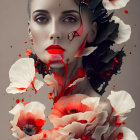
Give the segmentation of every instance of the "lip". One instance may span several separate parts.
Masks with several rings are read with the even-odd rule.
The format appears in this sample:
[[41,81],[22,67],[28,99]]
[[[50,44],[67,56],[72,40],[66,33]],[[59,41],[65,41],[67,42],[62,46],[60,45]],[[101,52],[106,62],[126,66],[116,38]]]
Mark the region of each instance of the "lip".
[[60,46],[58,45],[51,45],[47,47],[46,50],[49,54],[63,54],[65,50]]

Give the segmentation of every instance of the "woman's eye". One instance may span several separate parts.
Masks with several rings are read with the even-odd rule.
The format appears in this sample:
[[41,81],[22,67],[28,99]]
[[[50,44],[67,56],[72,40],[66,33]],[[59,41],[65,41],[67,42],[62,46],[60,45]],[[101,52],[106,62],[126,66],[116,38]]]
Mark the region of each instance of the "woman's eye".
[[66,17],[63,21],[63,22],[72,23],[76,23],[78,20],[76,18],[72,17]]
[[44,16],[40,15],[42,16],[37,16],[35,19],[36,22],[40,24],[46,24],[48,22],[48,18],[45,16]]

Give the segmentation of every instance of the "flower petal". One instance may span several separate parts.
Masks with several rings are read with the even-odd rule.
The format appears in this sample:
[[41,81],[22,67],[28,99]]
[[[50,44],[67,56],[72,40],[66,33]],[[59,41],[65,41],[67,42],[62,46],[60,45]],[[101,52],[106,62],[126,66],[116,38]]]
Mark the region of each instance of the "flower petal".
[[111,96],[110,94],[107,98],[110,100],[111,104],[115,110],[116,111],[116,115],[124,115],[126,113],[130,112],[132,108],[135,108],[135,104],[133,99],[132,98],[130,94],[125,91],[121,90],[123,91],[114,92],[116,91],[111,91]]
[[119,32],[118,33],[118,37],[114,40],[116,44],[120,44],[126,42],[128,40],[129,40],[131,33],[131,29],[130,25],[125,24],[121,19],[115,16],[114,16],[110,19],[115,21],[115,23],[119,23],[119,29],[118,27]]
[[126,5],[130,0],[103,0],[103,4],[106,9],[109,10],[119,9],[125,7]]
[[[22,93],[25,92],[28,87],[29,87],[35,76],[35,72],[34,61],[32,58],[22,58],[18,60],[11,66],[11,67],[9,71],[9,76],[11,83],[7,89],[5,90],[9,93],[14,93],[12,94],[18,93]],[[13,89],[14,87],[15,89],[15,90]],[[19,92],[18,91],[19,89]]]
[[24,109],[24,105],[21,103],[20,103],[16,105],[13,109],[9,111],[10,114],[15,115],[18,113],[16,112],[20,112],[19,111]]
[[34,85],[36,90],[38,90],[45,84],[43,82],[37,79],[35,79],[35,81]]
[[91,47],[84,48],[83,52],[82,52],[81,56],[87,56],[94,52],[95,51],[97,47],[89,46]]

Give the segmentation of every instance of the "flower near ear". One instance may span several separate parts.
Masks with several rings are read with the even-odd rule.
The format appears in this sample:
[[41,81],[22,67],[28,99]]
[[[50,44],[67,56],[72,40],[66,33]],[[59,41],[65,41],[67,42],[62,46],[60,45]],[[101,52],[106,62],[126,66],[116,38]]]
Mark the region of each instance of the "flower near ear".
[[[137,140],[137,136],[135,135],[133,131],[123,126],[125,125],[124,121],[126,118],[126,113],[130,112],[133,107],[134,109],[135,105],[135,104],[131,96],[127,92],[123,91],[118,91],[120,92],[111,92],[111,95],[108,96],[108,99],[97,97],[91,97],[85,96],[81,94],[73,95],[66,96],[61,98],[55,103],[51,114],[49,118],[54,127],[60,131],[63,132],[70,134],[74,134],[73,140],[74,139],[83,139],[87,140],[91,139],[102,140],[102,139],[107,140],[113,140],[111,139],[122,140],[120,139],[127,140],[130,136],[133,140]],[[129,101],[129,106],[128,104]]]
[[11,82],[9,86],[6,90],[7,93],[13,93],[11,94],[21,93],[25,92],[32,86],[36,93],[43,85],[43,82],[40,81],[35,78],[35,73],[34,60],[31,58],[22,58],[18,60],[11,66],[11,67],[9,71],[9,75],[10,81]]
[[131,29],[130,25],[125,24],[121,19],[115,16],[114,15],[111,19],[111,22],[113,20],[116,22],[114,23],[119,23],[119,29],[118,27],[119,32],[118,33],[118,37],[114,40],[116,44],[120,44],[126,42],[128,40],[129,40],[131,33]]
[[43,133],[42,128],[44,126],[45,122],[45,113],[44,115],[45,106],[42,104],[38,102],[32,102],[30,103],[26,103],[25,105],[21,103],[17,104],[11,111],[8,112],[13,115],[14,115],[14,119],[11,121],[12,127],[13,136],[22,140],[39,140],[43,137]]
[[113,10],[122,8],[126,6],[126,4],[130,1],[128,0],[103,0],[103,4],[106,9],[109,10]]

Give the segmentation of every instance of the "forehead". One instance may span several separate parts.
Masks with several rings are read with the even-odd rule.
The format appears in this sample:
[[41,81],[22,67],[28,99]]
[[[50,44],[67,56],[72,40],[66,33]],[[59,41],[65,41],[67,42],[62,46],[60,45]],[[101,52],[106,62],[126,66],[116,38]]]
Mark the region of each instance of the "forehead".
[[31,4],[31,12],[32,12],[39,9],[45,9],[49,11],[54,11],[52,12],[56,13],[60,11],[69,10],[67,9],[72,10],[77,10],[79,9],[75,2],[73,1],[75,0],[33,0]]

